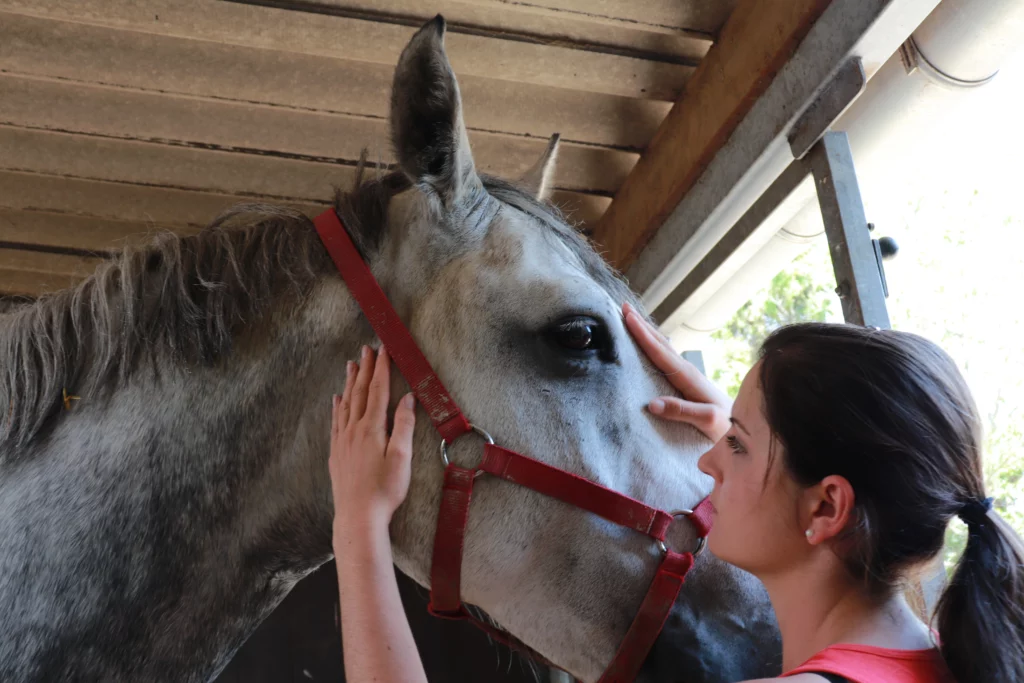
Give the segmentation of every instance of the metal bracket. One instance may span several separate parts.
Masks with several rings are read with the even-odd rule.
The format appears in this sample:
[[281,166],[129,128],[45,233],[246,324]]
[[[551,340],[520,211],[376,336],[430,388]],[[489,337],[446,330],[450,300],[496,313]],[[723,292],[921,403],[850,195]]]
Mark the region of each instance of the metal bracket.
[[796,159],[802,159],[825,134],[831,126],[865,89],[867,78],[860,57],[853,57],[844,62],[824,85],[814,100],[804,111],[789,132],[788,139],[792,153]]
[[[885,298],[888,298],[889,294],[883,261],[893,259],[898,252],[899,246],[893,238],[887,236],[871,240],[876,263],[878,269]],[[875,231],[875,223],[868,223],[868,228],[869,232]]]
[[832,261],[845,320],[856,324],[888,329],[890,326],[883,287],[883,277],[876,254],[881,255],[872,243],[856,177],[851,150],[847,135],[841,132],[829,132],[813,148],[807,160],[814,178]]
[[[789,197],[809,175],[813,177],[827,237],[845,320],[851,323],[882,328],[890,327],[886,304],[888,289],[883,263],[897,253],[898,247],[891,237],[872,239],[861,198],[847,134],[827,131],[812,146],[804,159],[794,160],[679,284],[655,308],[651,316],[661,324],[678,310],[746,243],[777,207]],[[803,132],[796,132],[791,136],[795,150],[817,134],[817,126],[828,119],[828,114],[842,107],[826,107],[826,102],[841,102],[844,98],[828,98],[823,95],[802,120]],[[862,71],[858,60],[852,60],[843,72],[848,74]],[[843,79],[837,76],[833,84],[857,82]],[[847,90],[846,100],[850,100],[852,90]]]
[[912,33],[899,49],[900,58],[909,74],[918,69],[930,80],[942,86],[955,89],[976,88],[988,84],[998,75],[997,71],[984,78],[976,80],[964,80],[944,72],[933,64],[921,50]]

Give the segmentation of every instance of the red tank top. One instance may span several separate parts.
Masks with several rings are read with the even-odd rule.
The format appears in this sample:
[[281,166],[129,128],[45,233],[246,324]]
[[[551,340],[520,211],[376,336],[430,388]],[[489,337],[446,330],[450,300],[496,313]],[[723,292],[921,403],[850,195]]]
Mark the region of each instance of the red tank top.
[[813,656],[803,664],[783,674],[782,678],[802,673],[832,673],[846,678],[852,683],[955,683],[944,662],[938,649],[916,650],[900,650],[853,644],[837,644],[824,649]]

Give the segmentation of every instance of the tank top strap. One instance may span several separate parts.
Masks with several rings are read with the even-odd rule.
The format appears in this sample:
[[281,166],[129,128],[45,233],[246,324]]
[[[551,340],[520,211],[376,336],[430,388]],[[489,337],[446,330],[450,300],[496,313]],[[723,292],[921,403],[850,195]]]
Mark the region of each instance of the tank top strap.
[[[837,644],[820,651],[801,665],[783,674],[783,678],[802,673],[813,673],[826,678],[832,683],[917,683],[954,683],[937,649],[919,650],[897,650],[863,645]],[[829,675],[840,677],[834,680]]]

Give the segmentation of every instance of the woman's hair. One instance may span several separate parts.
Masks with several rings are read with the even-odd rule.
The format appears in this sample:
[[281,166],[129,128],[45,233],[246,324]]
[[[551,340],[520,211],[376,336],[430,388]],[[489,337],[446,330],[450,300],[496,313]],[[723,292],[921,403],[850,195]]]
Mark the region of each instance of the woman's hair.
[[959,514],[968,523],[967,545],[936,611],[941,652],[958,683],[1024,681],[1024,543],[995,511],[988,511],[982,472],[980,419],[967,385],[950,357],[931,341],[909,333],[844,325],[810,323],[782,327],[763,343],[759,373],[766,420],[782,450],[782,463],[800,484],[810,486],[833,474],[848,479],[856,496],[854,515],[839,547],[848,569],[876,595],[892,594],[913,569],[940,553],[948,523]]

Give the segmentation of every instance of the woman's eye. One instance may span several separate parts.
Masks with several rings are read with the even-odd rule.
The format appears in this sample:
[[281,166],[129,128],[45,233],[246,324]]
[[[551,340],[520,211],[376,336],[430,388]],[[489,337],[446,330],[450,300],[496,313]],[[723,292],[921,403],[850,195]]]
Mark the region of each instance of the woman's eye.
[[735,436],[730,435],[726,437],[726,442],[730,449],[736,453],[743,453],[744,451],[743,446]]

